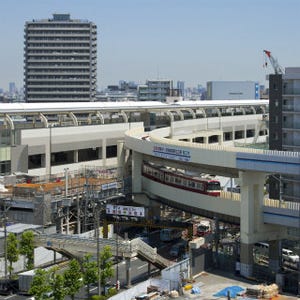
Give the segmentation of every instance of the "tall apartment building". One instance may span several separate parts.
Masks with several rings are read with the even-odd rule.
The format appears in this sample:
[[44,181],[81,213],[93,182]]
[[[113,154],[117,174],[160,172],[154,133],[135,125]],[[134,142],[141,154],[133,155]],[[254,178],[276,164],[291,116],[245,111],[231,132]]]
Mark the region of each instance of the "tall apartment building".
[[[269,74],[269,81],[269,145],[270,149],[275,150],[298,152],[300,151],[300,120],[299,116],[300,112],[300,68],[285,68],[285,74]],[[300,173],[299,176],[274,176],[270,177],[270,198],[276,199],[281,198],[288,201],[300,202]]]
[[64,102],[87,101],[94,101],[96,93],[97,51],[97,28],[95,24],[86,20],[72,20],[69,14],[54,14],[52,19],[36,20],[26,22],[25,27],[24,75],[25,87],[25,102]]
[[145,85],[142,85],[138,86],[138,100],[141,101],[153,101],[166,102],[166,97],[168,96],[172,96],[173,90],[173,81],[171,80],[147,80]]

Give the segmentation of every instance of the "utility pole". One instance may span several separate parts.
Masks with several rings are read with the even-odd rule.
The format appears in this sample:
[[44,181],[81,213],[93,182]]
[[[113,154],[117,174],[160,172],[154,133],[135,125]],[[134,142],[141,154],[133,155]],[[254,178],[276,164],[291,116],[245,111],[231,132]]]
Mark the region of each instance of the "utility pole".
[[97,203],[95,209],[96,209],[95,213],[96,219],[96,229],[97,247],[97,262],[98,280],[98,296],[101,296],[101,277],[100,254],[100,247],[99,232],[99,228],[100,224],[99,219],[99,209],[97,205]]
[[6,201],[8,201],[4,199],[0,202],[2,202],[2,205],[1,205],[3,208],[2,215],[1,219],[3,223],[4,235],[4,260],[5,266],[4,271],[5,279],[7,279],[8,273],[7,256],[7,228],[6,223],[8,218],[7,217],[7,213],[10,207],[8,205],[7,207]]
[[7,259],[7,231],[6,222],[7,220],[6,215],[6,211],[5,213],[5,217],[3,218],[4,222],[4,246],[5,262],[5,279],[7,279],[8,272]]

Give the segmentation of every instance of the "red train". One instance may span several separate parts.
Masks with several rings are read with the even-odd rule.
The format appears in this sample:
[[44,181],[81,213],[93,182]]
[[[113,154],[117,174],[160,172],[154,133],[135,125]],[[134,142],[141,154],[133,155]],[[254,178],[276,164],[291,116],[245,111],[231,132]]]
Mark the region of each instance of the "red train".
[[177,172],[174,170],[144,162],[142,168],[142,175],[150,179],[167,185],[186,190],[194,192],[218,197],[220,196],[221,186],[219,181],[209,178],[194,177],[183,173]]

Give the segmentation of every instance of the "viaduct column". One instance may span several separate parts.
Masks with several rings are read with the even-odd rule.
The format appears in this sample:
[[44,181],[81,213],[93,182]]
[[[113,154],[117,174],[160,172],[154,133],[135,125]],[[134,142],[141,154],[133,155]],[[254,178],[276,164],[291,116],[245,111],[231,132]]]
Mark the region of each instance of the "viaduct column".
[[142,189],[142,178],[141,174],[142,162],[142,154],[135,151],[133,151],[132,156],[132,192],[135,193],[141,193]]
[[241,241],[240,257],[241,267],[240,271],[241,275],[247,277],[251,277],[253,272],[253,244],[256,242],[255,237],[262,229],[263,225],[263,220],[262,209],[264,193],[264,188],[265,174],[261,172],[247,171],[241,171],[239,175],[241,182],[241,214],[240,212],[241,219],[240,223]]
[[51,173],[51,160],[52,136],[52,129],[50,126],[48,129],[47,127],[48,134],[47,141],[45,143],[45,165],[46,173],[49,177],[50,179]]
[[118,172],[119,176],[123,178],[124,172],[125,160],[125,156],[124,141],[122,140],[118,140],[117,143],[117,156],[118,168]]
[[103,138],[102,143],[102,163],[103,167],[106,167],[106,149],[107,145],[106,140],[107,139]]
[[281,241],[279,240],[271,240],[273,241],[269,241],[269,267],[271,270],[275,272],[279,272],[281,265]]

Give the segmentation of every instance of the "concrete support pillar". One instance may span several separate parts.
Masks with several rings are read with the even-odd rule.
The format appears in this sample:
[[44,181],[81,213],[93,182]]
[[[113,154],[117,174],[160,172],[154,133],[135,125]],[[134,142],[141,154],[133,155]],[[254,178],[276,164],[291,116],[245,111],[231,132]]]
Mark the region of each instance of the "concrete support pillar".
[[135,193],[141,193],[142,189],[142,178],[141,174],[142,162],[142,155],[139,153],[134,151],[132,154],[132,192]]
[[74,150],[74,159],[73,157],[74,163],[78,163],[78,150]]
[[[222,130],[223,130],[222,117],[223,116],[219,116],[219,129]],[[220,113],[221,115],[221,112]]]
[[245,123],[244,128],[244,139],[246,145],[247,133],[247,126]]
[[206,136],[203,137],[203,142],[204,144],[208,144],[208,137]]
[[128,259],[127,257],[125,261],[126,267],[126,284],[127,288],[130,288],[131,286],[131,263],[130,256]]
[[106,164],[106,145],[107,147],[106,139],[103,139],[102,142],[102,164],[105,168]]
[[279,240],[271,240],[273,241],[269,241],[269,268],[273,271],[277,273],[280,269],[281,265],[281,241]]
[[240,246],[240,274],[245,277],[252,277],[253,273],[253,244],[249,244],[241,243]]
[[64,217],[61,217],[60,219],[59,232],[60,234],[64,233]]
[[218,137],[218,144],[221,145],[223,144],[223,134],[220,134]]
[[256,235],[260,234],[264,227],[263,221],[263,217],[261,210],[263,204],[264,192],[264,186],[265,174],[260,172],[244,171],[239,174],[241,190],[241,223],[240,227],[241,239],[241,275],[247,277],[252,276],[253,262],[253,249],[252,245],[255,241]]
[[45,143],[45,165],[46,173],[49,177],[51,174],[51,158],[52,134],[52,129],[51,127],[47,129],[48,133],[47,141]]
[[170,123],[170,139],[172,139],[174,135],[174,123],[172,120]]
[[118,170],[119,176],[122,177],[124,176],[125,157],[126,151],[125,153],[124,144],[124,140],[118,140],[117,143],[117,154]]
[[233,126],[232,129],[232,140],[235,141],[235,126]]
[[[46,165],[46,153],[45,155],[41,155],[41,167],[43,168],[44,167],[45,169]],[[46,174],[48,174],[47,172]]]

